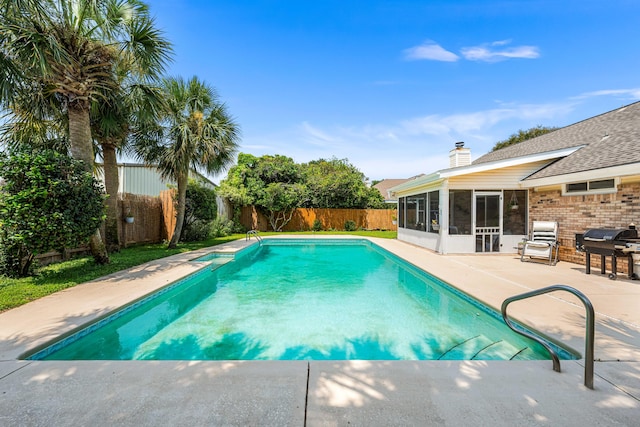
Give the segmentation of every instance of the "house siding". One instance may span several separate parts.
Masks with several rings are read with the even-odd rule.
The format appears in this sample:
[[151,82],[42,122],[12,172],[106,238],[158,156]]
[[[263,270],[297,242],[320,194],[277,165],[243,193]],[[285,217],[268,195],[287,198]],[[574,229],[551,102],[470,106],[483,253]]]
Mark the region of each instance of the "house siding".
[[[617,193],[592,195],[562,196],[560,188],[552,190],[538,191],[530,191],[529,202],[529,221],[555,221],[559,222],[560,260],[581,264],[585,265],[585,254],[575,250],[575,234],[582,233],[591,228],[627,228],[632,222],[640,227],[640,182],[619,184]],[[627,258],[618,258],[618,272],[628,272]],[[600,257],[592,255],[591,263],[592,271],[600,268]],[[606,258],[606,269],[611,270],[611,257]]]
[[[575,251],[575,235],[594,228],[627,228],[632,222],[640,227],[640,101],[543,135],[486,154],[469,165],[441,170],[394,188],[400,197],[440,188],[445,195],[448,190],[503,190],[506,198],[511,190],[528,190],[527,220],[529,230],[534,220],[558,221],[559,225],[560,260],[585,265],[585,253]],[[562,186],[571,183],[614,178],[618,192],[611,194],[588,193],[579,195],[562,196]],[[457,244],[459,236],[443,234],[441,247],[443,253],[464,252],[464,247]],[[400,229],[397,238],[422,245],[422,240],[417,242],[415,236]],[[441,196],[441,226],[447,228],[446,222],[448,205]],[[620,257],[617,273],[628,271],[627,257]],[[591,262],[595,268],[601,267],[600,257],[592,256]],[[508,247],[515,242],[504,236],[501,242]],[[611,257],[606,257],[606,270],[611,271]],[[634,271],[640,275],[640,264]],[[602,189],[599,193],[607,193],[610,189]]]
[[550,162],[541,160],[540,162],[530,163],[482,172],[452,177],[448,179],[448,189],[472,189],[479,190],[522,189],[520,181],[538,170]]

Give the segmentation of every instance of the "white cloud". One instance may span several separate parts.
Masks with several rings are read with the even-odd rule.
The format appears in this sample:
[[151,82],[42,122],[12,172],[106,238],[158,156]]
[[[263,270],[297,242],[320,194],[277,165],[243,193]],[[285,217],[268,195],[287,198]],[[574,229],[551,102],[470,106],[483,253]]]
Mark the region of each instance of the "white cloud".
[[431,150],[420,151],[418,146],[417,149],[412,155],[407,155],[406,151],[391,151],[385,152],[378,156],[367,155],[363,156],[353,156],[349,157],[349,161],[361,170],[369,179],[395,179],[408,178],[422,174],[427,173],[446,168],[448,164],[448,152],[445,150],[436,154]]
[[505,46],[510,43],[510,40],[504,40],[478,46],[461,48],[461,53],[465,59],[473,61],[495,62],[510,59],[517,58],[534,59],[539,57],[540,53],[538,48],[534,46],[520,46],[502,49],[493,49],[497,46]]
[[404,120],[400,123],[405,135],[436,135],[453,137],[458,136],[472,135],[478,132],[488,132],[494,125],[510,120],[534,120],[547,119],[566,114],[573,110],[573,103],[564,103],[552,104],[538,104],[504,105],[498,108],[473,112],[444,115],[431,115]]
[[510,39],[504,39],[506,40],[496,41],[492,42],[491,45],[494,46],[500,46],[510,44],[512,40]]
[[447,62],[454,62],[458,60],[459,56],[452,52],[448,51],[432,41],[428,40],[421,45],[409,48],[404,50],[405,59],[410,60],[431,60]]
[[336,138],[330,135],[311,125],[305,121],[299,126],[303,132],[305,141],[312,144],[317,145],[325,145],[330,143],[334,143],[338,141]]
[[[540,56],[539,48],[535,46],[528,46],[504,47],[511,43],[511,39],[505,39],[475,46],[462,48],[460,52],[463,58],[472,61],[495,62],[517,58],[534,59]],[[460,56],[444,48],[430,39],[420,45],[403,50],[405,60],[431,60],[449,62],[454,62],[459,60]]]
[[404,134],[413,135],[439,135],[448,134],[451,130],[451,128],[445,124],[442,115],[431,115],[403,120],[400,124],[402,130]]
[[574,97],[574,99],[583,99],[601,96],[621,96],[630,99],[635,100],[640,99],[640,88],[632,88],[628,89],[621,89],[601,90],[584,93],[578,96]]
[[[275,134],[247,136],[243,148],[255,155],[272,154],[285,154],[300,163],[323,158],[346,158],[371,179],[401,178],[448,168],[448,154],[455,141],[465,141],[467,147],[471,148],[474,159],[489,151],[494,144],[518,130],[541,124],[548,125],[559,125],[557,119],[570,116],[581,102],[574,99],[554,103],[534,104],[504,103],[499,101],[494,107],[485,110],[458,112],[451,114],[429,114],[385,123],[365,124],[349,126],[325,126],[305,121]],[[252,149],[252,147],[270,147],[267,149]]]

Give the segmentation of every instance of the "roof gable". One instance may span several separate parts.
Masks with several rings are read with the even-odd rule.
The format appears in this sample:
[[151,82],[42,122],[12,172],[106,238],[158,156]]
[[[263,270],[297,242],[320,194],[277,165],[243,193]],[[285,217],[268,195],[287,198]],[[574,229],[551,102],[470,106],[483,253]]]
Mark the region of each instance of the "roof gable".
[[390,195],[390,189],[411,180],[423,175],[419,175],[411,178],[401,179],[385,179],[372,186],[379,190],[385,200],[397,200],[397,197]]
[[636,163],[640,163],[640,131],[633,131],[629,132],[616,132],[612,135],[606,136],[599,141],[593,142],[569,156],[558,160],[547,167],[533,174],[527,178],[528,180],[588,171]]

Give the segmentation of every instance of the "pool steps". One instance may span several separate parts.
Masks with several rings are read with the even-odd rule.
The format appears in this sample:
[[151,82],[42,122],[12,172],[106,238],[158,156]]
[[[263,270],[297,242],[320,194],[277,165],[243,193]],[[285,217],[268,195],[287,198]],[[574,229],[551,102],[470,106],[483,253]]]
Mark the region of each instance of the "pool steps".
[[[513,360],[531,348],[525,346],[518,350],[509,357],[503,355],[508,352],[513,352],[514,348],[505,348],[503,340],[492,341],[481,335],[476,335],[453,345],[438,358],[438,360],[481,360],[494,359],[493,355],[501,355],[500,359]],[[470,358],[469,354],[474,354]]]
[[210,270],[215,270],[228,263],[234,260],[234,258],[230,257],[217,257],[211,259]]

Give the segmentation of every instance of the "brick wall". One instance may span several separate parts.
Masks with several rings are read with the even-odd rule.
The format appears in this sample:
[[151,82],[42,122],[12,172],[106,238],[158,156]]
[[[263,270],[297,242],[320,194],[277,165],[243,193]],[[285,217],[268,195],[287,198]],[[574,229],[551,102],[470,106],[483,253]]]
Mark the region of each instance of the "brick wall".
[[[547,221],[557,221],[559,225],[559,235],[560,245],[559,256],[560,260],[585,265],[585,254],[575,250],[575,233],[582,233],[591,228],[626,228],[631,223],[635,223],[640,229],[640,183],[620,184],[617,194],[562,196],[560,190],[542,192],[530,191],[530,213],[529,218],[531,226],[532,220]],[[600,257],[592,254],[591,265],[592,271],[600,271]],[[626,272],[628,268],[626,258],[618,258],[618,272]],[[607,257],[606,262],[607,272],[611,269],[611,257]]]

